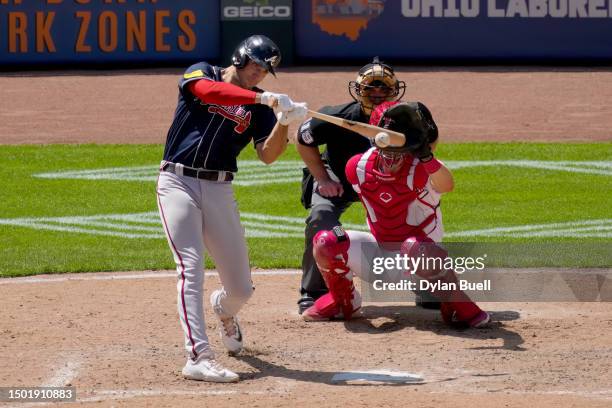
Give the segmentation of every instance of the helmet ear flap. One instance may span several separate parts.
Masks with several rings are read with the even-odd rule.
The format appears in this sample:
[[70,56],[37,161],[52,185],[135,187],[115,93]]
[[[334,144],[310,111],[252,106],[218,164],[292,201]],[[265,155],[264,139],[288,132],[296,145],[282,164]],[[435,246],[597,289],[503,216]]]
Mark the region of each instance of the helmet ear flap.
[[248,55],[247,55],[245,43],[241,43],[239,47],[237,48],[232,56],[232,64],[236,67],[240,69],[245,67],[247,65],[248,61]]

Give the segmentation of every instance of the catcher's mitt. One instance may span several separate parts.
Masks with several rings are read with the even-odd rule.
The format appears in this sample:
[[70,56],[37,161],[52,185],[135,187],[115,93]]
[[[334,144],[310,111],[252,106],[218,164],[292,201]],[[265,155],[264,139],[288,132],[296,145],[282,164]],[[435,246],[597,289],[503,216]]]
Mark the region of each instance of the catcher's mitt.
[[438,131],[430,112],[425,105],[419,102],[385,102],[377,107],[371,116],[370,123],[383,128],[393,130],[402,133],[407,137],[404,146],[398,147],[389,146],[382,148],[382,151],[404,153],[410,153],[420,158],[424,158],[431,155],[430,144],[436,141],[438,137]]

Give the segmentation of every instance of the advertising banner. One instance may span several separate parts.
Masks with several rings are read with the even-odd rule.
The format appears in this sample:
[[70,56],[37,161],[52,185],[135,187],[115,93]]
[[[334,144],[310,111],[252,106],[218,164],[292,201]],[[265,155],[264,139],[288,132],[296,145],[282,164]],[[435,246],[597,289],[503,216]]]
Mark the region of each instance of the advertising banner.
[[612,58],[612,11],[611,0],[377,0],[310,0],[296,2],[296,55],[303,58],[370,58],[375,55],[400,59],[428,59],[432,58],[455,59],[477,58],[490,59],[553,59]]
[[217,58],[219,54],[219,3],[215,1],[169,0],[37,0],[0,0],[0,65],[13,64],[143,62],[155,61],[159,62]]
[[288,20],[292,20],[292,6],[293,0],[221,0],[221,21],[235,21],[256,20],[261,21]]

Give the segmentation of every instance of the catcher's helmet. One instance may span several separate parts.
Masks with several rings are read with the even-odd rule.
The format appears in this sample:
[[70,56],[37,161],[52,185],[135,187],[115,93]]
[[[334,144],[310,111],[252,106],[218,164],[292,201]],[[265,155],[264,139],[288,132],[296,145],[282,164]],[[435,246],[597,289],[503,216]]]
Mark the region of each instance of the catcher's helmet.
[[238,68],[244,68],[250,59],[275,76],[275,68],[279,65],[281,58],[281,52],[277,45],[269,38],[263,35],[253,35],[242,41],[235,50],[232,56],[232,64]]
[[[369,115],[376,106],[385,101],[396,101],[401,99],[405,92],[406,85],[404,81],[398,81],[395,75],[392,67],[380,61],[378,57],[374,57],[373,61],[360,69],[356,81],[349,81],[349,92],[353,99],[361,104],[363,111]],[[372,97],[370,93],[377,88],[385,91],[385,97]]]
[[436,141],[438,137],[438,130],[428,109],[421,102],[385,102],[377,107],[371,116],[370,123],[383,128],[399,132],[404,134],[406,138],[406,143],[401,147],[389,146],[380,149],[385,152],[404,153],[409,153],[426,143],[432,143]]

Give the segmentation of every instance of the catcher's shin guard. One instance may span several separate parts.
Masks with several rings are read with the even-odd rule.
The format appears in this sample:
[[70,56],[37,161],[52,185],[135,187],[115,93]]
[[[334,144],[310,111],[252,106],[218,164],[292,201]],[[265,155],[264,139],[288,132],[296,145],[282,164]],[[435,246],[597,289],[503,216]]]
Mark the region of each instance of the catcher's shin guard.
[[[334,319],[350,319],[351,315],[345,315],[345,313],[339,304],[335,301],[331,292],[329,292],[316,300],[313,305],[304,311],[302,315],[303,319],[307,321],[328,321]],[[361,307],[361,298],[359,293],[357,290],[353,290],[352,297],[352,309],[351,313],[355,313]]]
[[353,312],[359,309],[360,305],[352,279],[352,275],[347,265],[348,255],[348,251],[350,244],[349,237],[341,226],[337,226],[330,230],[324,230],[317,233],[313,239],[313,252],[315,260],[325,282],[328,287],[333,303],[330,303],[328,298],[324,309],[331,311],[335,308],[334,303],[338,306],[342,314],[345,319],[350,319]]
[[459,285],[455,271],[443,267],[444,259],[448,257],[448,252],[428,237],[410,237],[403,242],[401,248],[401,253],[407,255],[412,258],[422,258],[423,262],[427,260],[441,259],[441,262],[428,262],[425,267],[421,262],[421,267],[415,271],[416,275],[432,283],[453,284],[454,290],[446,290],[435,289],[430,292],[433,296],[439,299],[442,303],[441,313],[445,322],[449,323],[453,320],[456,322],[465,322],[469,324],[475,317],[484,312],[462,291],[458,289]]

